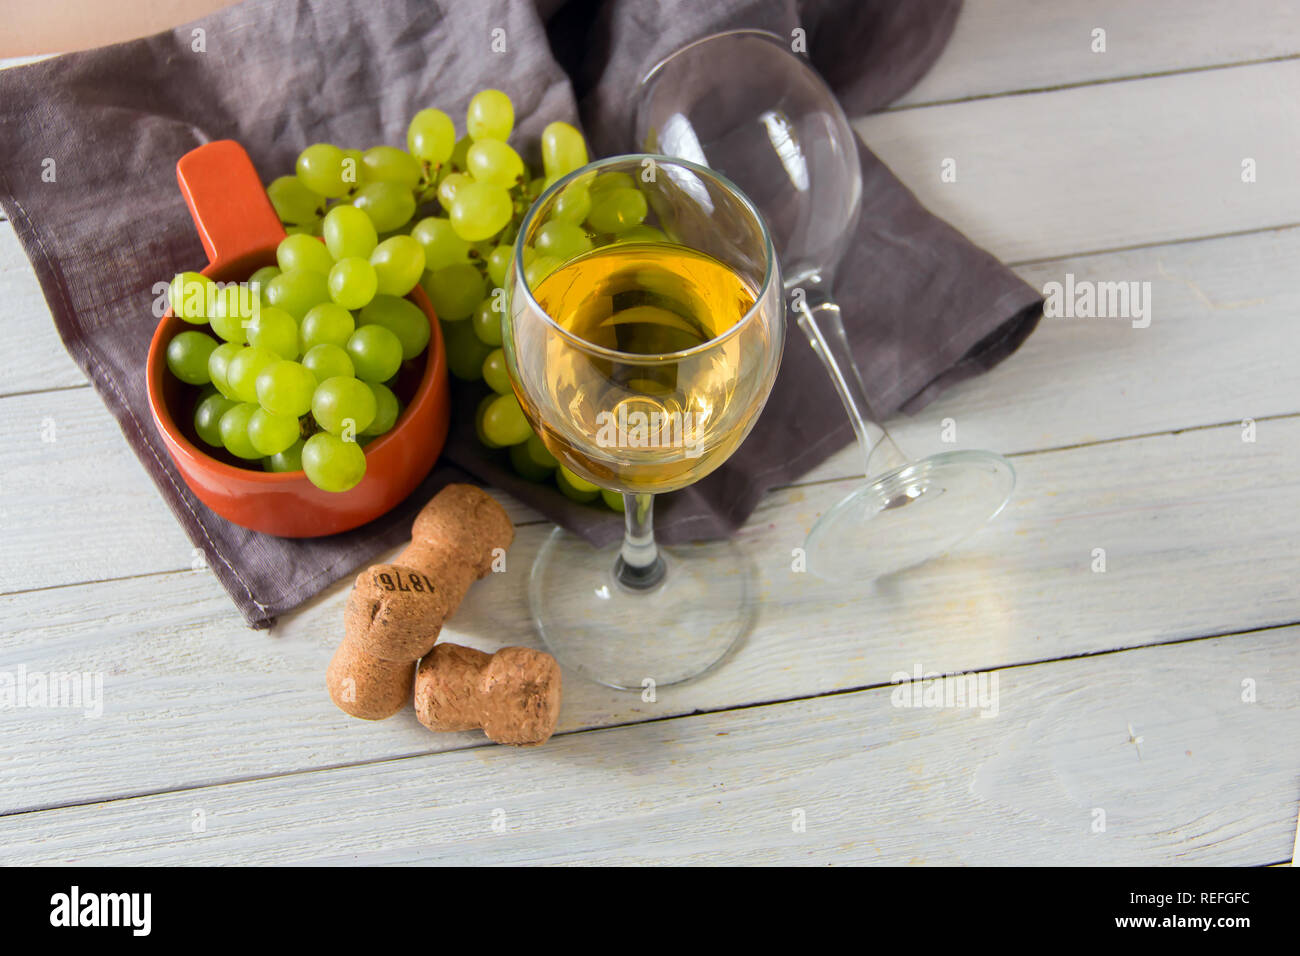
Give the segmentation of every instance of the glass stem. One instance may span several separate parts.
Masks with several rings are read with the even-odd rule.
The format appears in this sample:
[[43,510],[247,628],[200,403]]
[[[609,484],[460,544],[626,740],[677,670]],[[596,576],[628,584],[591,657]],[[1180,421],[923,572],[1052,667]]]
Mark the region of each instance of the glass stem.
[[640,494],[624,493],[625,535],[620,554],[615,563],[614,575],[619,584],[631,590],[648,590],[658,585],[666,573],[666,565],[656,546],[653,527],[653,494]]
[[840,308],[828,294],[816,289],[803,288],[805,295],[795,297],[794,309],[800,325],[835,386],[854,428],[863,458],[865,473],[868,477],[890,471],[908,464],[909,460],[902,452],[885,429],[874,417],[845,333]]

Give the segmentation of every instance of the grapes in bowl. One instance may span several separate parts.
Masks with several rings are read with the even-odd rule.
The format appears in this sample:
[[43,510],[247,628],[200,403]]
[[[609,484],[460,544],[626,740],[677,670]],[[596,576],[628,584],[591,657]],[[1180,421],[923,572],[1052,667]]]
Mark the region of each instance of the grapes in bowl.
[[[178,177],[212,263],[199,273],[182,273],[169,286],[170,307],[155,330],[146,367],[149,399],[154,422],[185,483],[207,507],[243,527],[285,537],[316,537],[356,528],[395,507],[417,487],[431,469],[446,439],[450,411],[445,351],[433,308],[417,283],[404,296],[375,292],[364,319],[334,301],[322,260],[288,237],[243,148],[229,140],[200,146],[178,162]],[[300,235],[328,254],[321,240]],[[340,282],[345,300],[354,285]]]

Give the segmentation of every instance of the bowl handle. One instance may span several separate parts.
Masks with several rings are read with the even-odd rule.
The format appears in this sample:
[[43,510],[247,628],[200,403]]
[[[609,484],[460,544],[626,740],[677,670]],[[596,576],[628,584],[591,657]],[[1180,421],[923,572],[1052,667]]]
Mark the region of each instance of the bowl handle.
[[231,139],[209,142],[185,154],[177,163],[177,179],[210,262],[225,263],[274,246],[286,235],[248,154],[241,145]]

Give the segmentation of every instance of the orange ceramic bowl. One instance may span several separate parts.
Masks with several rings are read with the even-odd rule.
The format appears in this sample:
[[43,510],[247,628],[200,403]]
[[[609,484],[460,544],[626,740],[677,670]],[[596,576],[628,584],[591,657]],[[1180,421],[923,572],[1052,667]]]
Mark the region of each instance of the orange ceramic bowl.
[[[421,367],[404,367],[394,390],[406,405],[395,427],[366,446],[367,470],[361,482],[347,492],[333,493],[314,487],[303,472],[271,473],[240,466],[197,439],[192,422],[197,389],[175,380],[166,367],[166,346],[177,332],[195,328],[167,311],[154,333],[147,360],[148,398],[154,423],[186,484],[202,502],[222,517],[251,530],[284,537],[316,537],[351,530],[389,511],[407,497],[431,471],[448,435],[450,402],[445,349],[429,298],[418,285],[409,297],[430,321],[431,336]],[[275,250],[285,233],[245,150],[230,140],[209,143],[183,156],[177,166],[178,178],[210,262],[202,273],[217,282],[245,281],[255,269],[276,263]]]

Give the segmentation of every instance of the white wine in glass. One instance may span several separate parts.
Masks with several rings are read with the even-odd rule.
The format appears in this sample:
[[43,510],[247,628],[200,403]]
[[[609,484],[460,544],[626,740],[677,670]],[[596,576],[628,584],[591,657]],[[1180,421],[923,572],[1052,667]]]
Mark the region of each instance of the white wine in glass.
[[[545,445],[567,469],[592,484],[624,494],[626,526],[623,544],[602,551],[557,528],[539,554],[530,581],[530,600],[538,629],[563,663],[604,684],[624,688],[671,684],[698,675],[722,659],[747,630],[753,606],[749,566],[727,541],[667,550],[653,541],[653,494],[684,488],[714,470],[735,451],[756,421],[775,379],[784,340],[784,312],[773,250],[760,216],[734,186],[713,172],[662,157],[631,156],[597,162],[562,179],[538,200],[521,227],[511,271],[510,303],[503,331],[506,360],[520,405]],[[585,227],[564,216],[568,208],[588,209]]]

